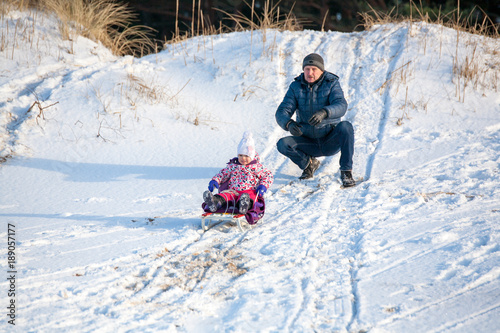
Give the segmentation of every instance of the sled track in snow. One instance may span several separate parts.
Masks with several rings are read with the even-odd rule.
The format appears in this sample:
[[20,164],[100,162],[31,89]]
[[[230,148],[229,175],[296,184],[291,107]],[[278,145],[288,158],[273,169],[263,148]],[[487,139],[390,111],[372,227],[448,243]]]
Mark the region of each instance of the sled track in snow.
[[[389,84],[385,88],[383,94],[383,102],[384,108],[381,114],[378,129],[378,142],[373,153],[369,156],[366,167],[365,176],[365,180],[369,180],[371,176],[373,169],[374,163],[376,156],[382,145],[385,134],[385,130],[389,117],[389,113],[391,109],[391,99],[390,92],[393,85]],[[404,36],[399,38],[400,44],[394,54],[390,57],[391,61],[386,74],[385,78],[386,82],[389,82],[396,68],[396,64],[397,64],[403,52],[404,47],[404,43],[401,42]],[[405,29],[404,27],[399,29]]]
[[[391,107],[391,98],[390,93],[392,85],[386,84],[380,98],[376,91],[389,81],[403,52],[404,44],[403,40],[407,32],[403,27],[387,32],[387,38],[381,39],[375,43],[365,39],[366,34],[354,34],[354,46],[347,48],[354,53],[348,56],[356,60],[349,65],[342,75],[346,78],[347,83],[346,92],[351,99],[349,103],[351,108],[347,116],[356,128],[362,129],[361,133],[371,133],[377,139],[373,151],[365,156],[359,156],[365,164],[364,181],[369,181],[373,171],[377,154],[382,146]],[[363,235],[366,231],[362,220],[352,221],[351,228],[358,231],[350,240],[350,251],[353,259],[350,264],[350,275],[352,299],[352,305],[351,316],[346,326],[347,332],[356,327],[358,319],[360,297],[357,285],[359,265]],[[376,69],[373,73],[367,70],[375,57],[383,59],[390,59],[386,65]],[[380,112],[378,118],[378,124],[367,121],[363,121],[365,113],[373,112],[372,119],[376,119],[376,112]],[[354,191],[345,198],[345,202],[354,210],[358,209],[353,199]],[[361,196],[368,192],[369,184],[365,188],[359,189],[360,185],[356,188]],[[387,43],[394,42],[393,35],[398,35],[395,41],[397,45],[388,45],[390,54],[385,50]],[[360,73],[370,73],[369,77],[362,77],[364,84],[359,84],[360,78]],[[382,104],[377,108],[367,108],[363,105],[376,105],[377,101]],[[371,125],[373,129],[365,129]],[[357,86],[359,90],[352,89]]]
[[[354,53],[348,56],[356,60],[339,76],[344,76],[347,82],[345,90],[350,99],[347,119],[351,121],[357,130],[366,136],[356,138],[356,143],[358,147],[365,143],[361,140],[375,140],[373,150],[364,157],[360,164],[364,166],[364,180],[368,181],[371,177],[375,163],[376,155],[382,146],[392,102],[390,94],[392,86],[391,80],[404,49],[404,42],[407,32],[407,27],[396,27],[387,32],[385,38],[375,41],[365,39],[366,34],[357,34],[352,38],[356,38],[355,45],[350,48]],[[371,68],[374,63],[379,65]],[[366,76],[362,74],[370,74]]]

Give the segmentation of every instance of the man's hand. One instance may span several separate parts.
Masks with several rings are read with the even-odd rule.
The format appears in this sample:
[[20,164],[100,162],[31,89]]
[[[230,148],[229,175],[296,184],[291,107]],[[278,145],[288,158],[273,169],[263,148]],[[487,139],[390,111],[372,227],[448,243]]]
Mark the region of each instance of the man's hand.
[[313,115],[308,121],[308,123],[312,126],[314,126],[319,124],[328,116],[327,111],[326,111],[322,109],[313,114]]
[[302,136],[303,132],[302,134],[301,126],[295,122],[296,121],[291,120],[287,127],[290,132],[293,136]]

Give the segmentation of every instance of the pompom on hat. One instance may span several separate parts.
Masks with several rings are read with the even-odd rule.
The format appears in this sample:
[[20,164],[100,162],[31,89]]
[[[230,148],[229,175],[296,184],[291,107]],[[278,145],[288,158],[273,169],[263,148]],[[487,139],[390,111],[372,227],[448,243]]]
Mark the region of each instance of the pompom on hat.
[[321,71],[324,71],[324,61],[322,57],[318,54],[314,53],[311,53],[304,58],[303,63],[302,69],[303,69],[307,66],[314,66],[318,67]]
[[245,131],[241,140],[238,146],[238,147],[237,151],[238,155],[246,155],[250,157],[252,160],[256,157],[255,143],[251,132],[247,131]]

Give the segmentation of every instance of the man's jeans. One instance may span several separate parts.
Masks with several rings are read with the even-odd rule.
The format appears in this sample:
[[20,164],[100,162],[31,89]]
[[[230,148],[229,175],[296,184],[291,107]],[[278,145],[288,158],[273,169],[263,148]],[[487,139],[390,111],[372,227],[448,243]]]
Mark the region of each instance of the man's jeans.
[[304,137],[288,136],[283,138],[278,141],[277,146],[278,151],[289,158],[303,170],[308,166],[310,157],[331,156],[341,152],[340,161],[340,171],[352,170],[352,159],[354,151],[354,132],[353,127],[349,121],[341,121],[329,134],[322,138],[316,139],[312,139]]

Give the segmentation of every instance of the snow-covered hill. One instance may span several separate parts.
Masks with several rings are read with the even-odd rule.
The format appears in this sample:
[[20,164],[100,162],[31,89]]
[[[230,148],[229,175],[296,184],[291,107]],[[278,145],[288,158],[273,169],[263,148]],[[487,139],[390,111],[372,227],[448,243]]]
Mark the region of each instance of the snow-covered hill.
[[[321,32],[243,32],[195,38],[144,58],[116,57],[103,47],[81,36],[62,41],[56,20],[37,12],[11,12],[1,20],[4,39],[0,53],[0,154],[0,215],[2,319],[0,325],[2,331],[39,332],[494,332],[500,330],[500,110],[498,40],[462,33],[441,26],[418,23],[377,26],[370,31],[357,33]],[[292,79],[300,73],[302,58],[313,51],[324,56],[327,70],[338,74],[350,107],[345,118],[355,125],[355,177],[365,179],[357,187],[343,190],[339,184],[338,156],[321,159],[322,164],[314,180],[290,183],[302,172],[275,150],[276,141],[286,134],[275,122],[274,113]],[[274,172],[275,182],[266,195],[266,217],[253,229],[242,234],[236,228],[200,230],[202,193],[213,175],[236,153],[236,147],[245,129],[253,131],[263,163]],[[15,326],[8,323],[11,303],[15,304]]]

